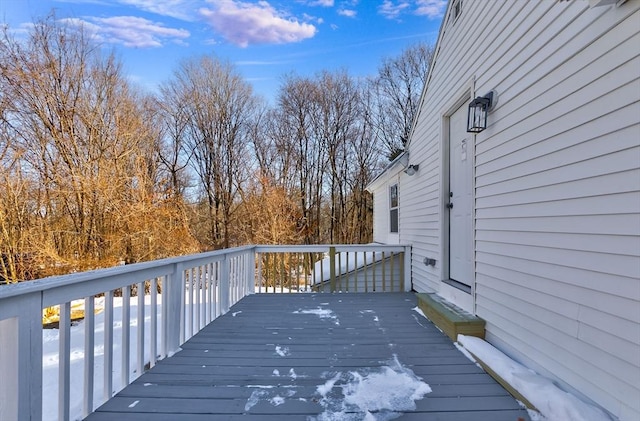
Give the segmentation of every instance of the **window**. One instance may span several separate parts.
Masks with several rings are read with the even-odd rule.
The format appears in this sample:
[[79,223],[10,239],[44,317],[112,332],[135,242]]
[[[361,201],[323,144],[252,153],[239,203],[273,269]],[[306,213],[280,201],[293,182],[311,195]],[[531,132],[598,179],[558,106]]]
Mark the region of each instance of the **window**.
[[454,0],[451,6],[451,11],[449,17],[449,22],[448,20],[449,25],[453,25],[462,12],[462,0]]
[[390,201],[390,233],[398,233],[399,222],[398,219],[398,186],[399,185],[395,184],[390,187],[389,195]]

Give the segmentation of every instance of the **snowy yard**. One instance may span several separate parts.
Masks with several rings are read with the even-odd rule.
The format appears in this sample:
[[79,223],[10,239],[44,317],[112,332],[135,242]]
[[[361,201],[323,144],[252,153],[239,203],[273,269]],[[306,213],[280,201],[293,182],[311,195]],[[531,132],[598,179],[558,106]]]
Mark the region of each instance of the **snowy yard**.
[[[59,329],[43,329],[43,421],[57,421],[58,399]],[[70,379],[71,401],[70,408],[71,420],[78,420],[82,418],[82,399],[84,387],[84,339],[85,322],[81,321],[72,326],[71,330]],[[103,403],[104,389],[104,310],[95,316],[95,350],[94,409]],[[113,355],[113,394],[123,388],[121,372],[122,350],[122,297],[114,297],[114,311],[113,336],[114,340]],[[150,296],[145,296],[145,361],[150,361],[149,354],[151,318]],[[132,297],[130,302],[132,316],[130,334],[134,345],[138,329],[137,311],[138,301],[137,297]],[[136,371],[137,360],[135,347],[131,347],[129,376],[131,381],[140,375]],[[95,298],[96,308],[104,308],[104,298]],[[160,313],[158,309],[158,326],[160,326]],[[159,334],[156,349],[160,349]],[[158,304],[162,303],[160,293],[158,299]]]

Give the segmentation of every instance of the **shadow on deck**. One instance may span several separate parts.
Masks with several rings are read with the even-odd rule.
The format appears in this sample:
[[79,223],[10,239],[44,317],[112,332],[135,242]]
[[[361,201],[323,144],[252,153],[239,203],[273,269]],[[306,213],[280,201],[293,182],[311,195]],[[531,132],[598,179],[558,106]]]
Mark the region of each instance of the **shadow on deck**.
[[[232,307],[230,312],[214,321],[182,346],[182,351],[162,361],[85,419],[89,421],[116,420],[120,421],[227,420],[360,420],[366,419],[508,421],[529,420],[527,413],[497,382],[459,352],[448,338],[414,310],[417,304],[415,295],[410,293],[349,294],[259,294],[248,296]],[[423,382],[433,390],[420,399],[415,396],[425,392]]]

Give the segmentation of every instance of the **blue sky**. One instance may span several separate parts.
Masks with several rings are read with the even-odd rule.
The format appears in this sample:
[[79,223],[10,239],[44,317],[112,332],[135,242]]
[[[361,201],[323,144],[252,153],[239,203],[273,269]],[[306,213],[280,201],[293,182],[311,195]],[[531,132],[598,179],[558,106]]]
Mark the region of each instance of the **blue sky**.
[[283,76],[290,73],[306,76],[324,70],[347,69],[353,76],[362,77],[374,75],[382,58],[398,55],[404,48],[418,41],[435,43],[441,20],[447,0],[137,0],[0,0],[0,21],[6,23],[19,34],[35,19],[45,16],[55,9],[56,18],[88,27],[105,48],[114,49],[123,63],[127,76],[144,88],[153,91],[159,83],[167,79],[183,58],[213,53],[221,59],[231,61],[257,92],[272,101]]

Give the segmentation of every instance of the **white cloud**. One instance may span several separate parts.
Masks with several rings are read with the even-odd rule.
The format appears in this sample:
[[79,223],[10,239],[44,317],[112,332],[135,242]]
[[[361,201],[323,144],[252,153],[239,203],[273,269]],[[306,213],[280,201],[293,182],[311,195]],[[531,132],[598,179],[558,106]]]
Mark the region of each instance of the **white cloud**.
[[82,19],[75,18],[63,20],[73,25],[82,26],[93,34],[100,42],[121,44],[127,47],[143,48],[156,47],[161,47],[165,41],[181,43],[191,35],[187,30],[171,28],[167,27],[160,23],[154,22],[143,18],[131,16],[116,16],[107,18],[91,17],[86,17]]
[[337,12],[339,15],[347,17],[354,17],[357,15],[357,11],[356,10],[348,9],[339,9]]
[[307,13],[303,13],[303,17],[305,21],[310,22],[315,22],[318,24],[322,24],[324,21],[324,19],[320,17],[316,17],[308,14]]
[[417,8],[415,12],[416,15],[426,15],[431,19],[438,18],[442,17],[446,8],[447,0],[417,0],[416,2]]
[[385,0],[378,8],[379,13],[386,18],[391,19],[397,19],[402,12],[406,9],[410,7],[410,3],[403,1],[395,3],[394,1],[390,0]]
[[120,0],[120,3],[133,6],[139,9],[165,16],[175,17],[176,18],[186,20],[192,20],[193,18],[191,13],[195,8],[194,2],[190,0],[164,0],[160,1],[156,0]]
[[284,61],[271,61],[251,60],[246,60],[242,61],[237,61],[234,63],[238,66],[264,66],[281,65],[289,62]]
[[318,30],[312,24],[301,22],[275,9],[266,1],[260,1],[256,3],[250,3],[232,0],[208,0],[212,8],[201,8],[199,12],[217,32],[230,42],[243,47],[253,44],[280,44],[297,42],[314,36]]
[[197,4],[200,0],[114,0],[55,0],[59,2],[96,4],[106,6],[111,6],[115,3],[133,7],[137,9],[153,13],[164,16],[168,16],[188,21],[193,21],[195,17],[193,12],[196,10]]
[[431,19],[442,17],[446,8],[447,0],[417,0],[413,1],[401,0],[384,0],[382,4],[378,8],[378,13],[388,19],[398,19],[401,14],[405,13],[409,13],[420,16],[426,16]]
[[314,1],[309,1],[308,4],[310,6],[316,6],[329,7],[333,7],[334,5],[334,0],[312,0]]

